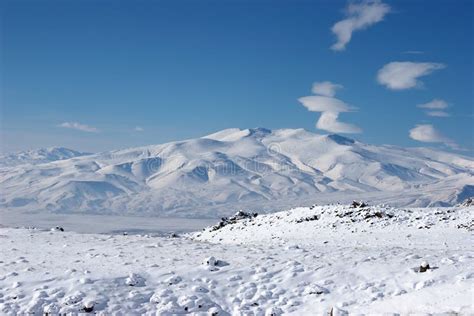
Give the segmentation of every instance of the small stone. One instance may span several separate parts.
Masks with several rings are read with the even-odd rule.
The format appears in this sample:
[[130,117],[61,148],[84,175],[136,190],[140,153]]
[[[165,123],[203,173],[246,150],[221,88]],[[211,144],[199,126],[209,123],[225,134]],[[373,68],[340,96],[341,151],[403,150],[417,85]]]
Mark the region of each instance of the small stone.
[[419,272],[421,273],[426,272],[429,268],[430,270],[430,268],[429,264],[425,261],[423,261],[420,265]]
[[84,312],[89,313],[93,311],[94,307],[94,302],[92,301],[88,301],[86,302],[85,303],[83,309]]

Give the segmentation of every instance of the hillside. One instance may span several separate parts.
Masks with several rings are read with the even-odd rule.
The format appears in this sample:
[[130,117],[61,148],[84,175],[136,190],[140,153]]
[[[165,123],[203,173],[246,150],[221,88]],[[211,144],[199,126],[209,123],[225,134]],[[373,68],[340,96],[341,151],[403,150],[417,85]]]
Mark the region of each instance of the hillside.
[[[1,206],[5,208],[20,208],[30,210],[47,210],[59,212],[204,217],[215,217],[229,214],[240,208],[251,208],[269,211],[284,207],[324,202],[343,202],[363,198],[378,203],[384,202],[399,206],[453,205],[474,194],[474,158],[422,148],[406,148],[368,145],[339,135],[319,135],[300,129],[269,130],[258,128],[254,129],[228,129],[200,138],[143,147],[112,151],[97,154],[61,156],[48,163],[43,159],[3,158],[2,164],[13,166],[0,168]],[[16,166],[8,161],[27,160],[28,164]]]

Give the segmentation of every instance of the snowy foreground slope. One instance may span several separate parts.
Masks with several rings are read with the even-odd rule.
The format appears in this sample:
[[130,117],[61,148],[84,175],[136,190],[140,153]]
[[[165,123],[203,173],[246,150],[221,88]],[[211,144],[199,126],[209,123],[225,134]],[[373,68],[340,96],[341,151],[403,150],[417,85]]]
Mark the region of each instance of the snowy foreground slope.
[[[334,205],[312,207],[256,216],[240,213],[202,231],[172,238],[144,235],[117,235],[79,234],[66,231],[0,228],[0,314],[35,314],[64,312],[133,315],[139,314],[250,315],[326,315],[332,310],[332,315],[392,313],[457,313],[469,315],[474,313],[473,292],[474,286],[473,207],[398,209],[380,206],[372,207],[354,207]],[[430,268],[421,273],[420,267],[425,260]]]
[[230,214],[236,209],[260,209],[271,211],[311,203],[350,202],[353,198],[400,206],[446,206],[455,204],[474,194],[474,159],[444,152],[421,148],[403,148],[392,146],[373,146],[337,135],[319,135],[300,129],[269,130],[258,128],[245,130],[229,129],[200,138],[157,145],[85,155],[63,149],[52,152],[38,151],[0,157],[0,208],[7,209],[79,213],[143,215],[183,217],[217,217]]

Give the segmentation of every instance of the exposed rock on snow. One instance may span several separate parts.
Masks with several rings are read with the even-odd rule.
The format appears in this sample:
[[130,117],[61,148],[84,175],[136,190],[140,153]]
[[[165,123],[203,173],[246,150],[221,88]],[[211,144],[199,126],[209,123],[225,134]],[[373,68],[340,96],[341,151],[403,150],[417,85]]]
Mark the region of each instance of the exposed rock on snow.
[[88,301],[84,303],[83,311],[87,313],[91,313],[93,311],[94,307],[94,302],[92,301]]
[[461,207],[465,207],[474,206],[474,198],[472,197],[468,198],[464,201],[464,202],[459,205]]
[[430,270],[430,265],[425,261],[424,261],[420,264],[419,271],[421,273],[426,272],[429,268]]
[[257,216],[259,214],[257,213],[248,213],[241,210],[242,211],[238,211],[235,215],[228,218],[226,217],[221,218],[221,221],[217,224],[211,227],[211,229],[215,231],[218,230],[227,225],[236,223],[238,221],[244,219],[251,219]]
[[[279,236],[284,233],[297,235],[300,239],[300,229],[306,229],[305,234],[317,236],[321,229],[339,230],[341,226],[353,232],[377,228],[394,227],[402,228],[406,227],[416,229],[429,229],[439,227],[450,227],[458,229],[471,229],[474,222],[474,214],[472,207],[431,208],[419,209],[400,209],[382,205],[359,208],[355,208],[350,205],[338,205],[315,206],[298,208],[287,211],[253,217],[244,217],[236,219],[224,225],[213,226],[193,235],[195,239],[222,242],[242,242],[246,238],[253,238],[260,241]],[[308,225],[303,227],[293,224]]]
[[368,206],[368,204],[362,201],[353,201],[350,206],[352,208],[364,208]]

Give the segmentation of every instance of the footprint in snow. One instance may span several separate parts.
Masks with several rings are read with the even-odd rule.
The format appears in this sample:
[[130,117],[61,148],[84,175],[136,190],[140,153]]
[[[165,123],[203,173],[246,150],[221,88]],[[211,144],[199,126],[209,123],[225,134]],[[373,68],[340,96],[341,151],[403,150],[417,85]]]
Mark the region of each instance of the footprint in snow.
[[179,276],[172,276],[165,280],[165,282],[169,285],[174,285],[180,283],[182,280],[183,279]]
[[138,303],[144,303],[150,300],[149,298],[149,294],[148,296],[136,290],[133,290],[129,292],[128,297],[131,300]]
[[55,303],[52,303],[45,306],[44,306],[43,310],[43,314],[48,315],[55,315],[59,314],[60,310],[60,306]]
[[208,293],[209,291],[208,289],[202,286],[193,286],[193,288],[192,288],[194,292],[199,293]]
[[77,292],[73,294],[66,297],[63,301],[64,304],[67,305],[74,305],[80,302],[81,302],[85,295],[81,292]]

